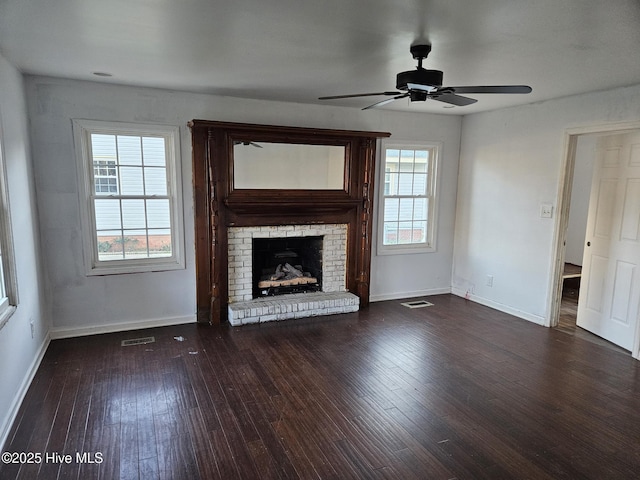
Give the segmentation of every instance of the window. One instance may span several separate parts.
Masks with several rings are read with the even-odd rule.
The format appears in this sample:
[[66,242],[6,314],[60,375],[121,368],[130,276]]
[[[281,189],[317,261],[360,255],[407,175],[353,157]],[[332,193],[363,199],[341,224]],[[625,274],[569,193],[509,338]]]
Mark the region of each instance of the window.
[[439,145],[430,144],[417,146],[385,145],[382,151],[383,175],[379,209],[379,234],[377,250],[379,254],[408,253],[416,253],[436,250],[434,245],[436,172]]
[[13,250],[10,213],[9,212],[9,200],[7,188],[6,169],[3,155],[2,132],[0,129],[0,329],[4,325],[15,310],[18,303],[17,292],[17,285]]
[[182,248],[182,230],[178,160],[178,127],[168,127],[75,120],[74,125],[78,156],[79,174],[83,188],[82,212],[85,243],[85,261],[89,275],[166,270],[184,267]]

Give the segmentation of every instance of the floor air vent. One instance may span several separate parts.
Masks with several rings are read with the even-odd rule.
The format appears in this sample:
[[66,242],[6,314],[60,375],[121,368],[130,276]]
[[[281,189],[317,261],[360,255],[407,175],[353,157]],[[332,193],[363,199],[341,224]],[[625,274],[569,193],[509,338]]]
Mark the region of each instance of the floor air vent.
[[419,301],[405,302],[400,304],[404,306],[412,309],[417,308],[421,308],[431,306],[434,304],[424,300],[417,300]]
[[147,337],[132,339],[123,340],[121,343],[121,346],[129,346],[146,344],[153,343],[155,342],[155,338],[152,336],[148,337]]

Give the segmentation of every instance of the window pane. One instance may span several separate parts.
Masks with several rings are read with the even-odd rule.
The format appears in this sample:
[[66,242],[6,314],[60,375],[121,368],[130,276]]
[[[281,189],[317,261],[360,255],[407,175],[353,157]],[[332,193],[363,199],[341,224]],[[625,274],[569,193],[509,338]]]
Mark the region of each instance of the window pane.
[[386,152],[386,162],[389,163],[398,163],[399,159],[400,151],[396,149],[387,149]]
[[399,220],[413,220],[413,199],[409,198],[401,198],[399,206]]
[[98,232],[97,239],[98,258],[100,261],[119,260],[124,258],[123,251],[122,232],[118,230],[114,231],[104,231]]
[[400,156],[401,171],[413,171],[414,155],[414,150],[402,150]]
[[428,164],[429,152],[426,150],[416,150],[415,153],[415,157],[414,172],[428,172]]
[[397,244],[398,234],[398,226],[397,222],[384,222],[383,243],[385,245],[393,245]]
[[398,227],[398,244],[408,244],[412,243],[412,222],[399,222]]
[[426,243],[427,225],[426,221],[413,221],[412,243]]
[[390,198],[385,200],[384,205],[384,221],[397,221],[399,218],[399,199]]
[[114,135],[96,134],[91,134],[91,147],[94,161],[99,160],[110,160],[114,162],[117,160],[116,145],[116,139]]
[[119,162],[120,165],[135,165],[142,166],[141,138],[138,136],[127,136],[119,135],[117,138],[117,142]]
[[129,259],[136,258],[146,258],[148,255],[146,230],[124,230],[123,242],[124,256]]
[[172,255],[172,245],[170,231],[165,229],[159,229],[155,230],[149,229],[149,255],[153,257],[167,257]]
[[413,181],[413,195],[427,195],[427,175],[425,174],[415,173]]
[[147,202],[147,224],[148,228],[170,228],[171,224],[170,219],[170,214],[169,199],[150,199],[145,202]]
[[118,229],[122,228],[120,210],[120,200],[116,199],[96,199],[94,202],[95,207],[96,227],[97,230],[103,230]]
[[142,140],[144,156],[144,166],[166,166],[165,142],[164,138],[152,137],[143,137]]
[[399,184],[398,188],[397,195],[412,195],[413,189],[413,173],[398,173],[399,180]]
[[145,195],[167,195],[167,191],[166,168],[146,167],[144,171]]
[[144,195],[142,168],[138,167],[120,167],[120,173],[121,195]]
[[122,199],[122,215],[123,227],[126,229],[143,229],[146,227],[145,210],[145,201],[142,199]]
[[413,217],[414,220],[426,220],[428,212],[428,199],[424,198],[419,198],[414,200]]

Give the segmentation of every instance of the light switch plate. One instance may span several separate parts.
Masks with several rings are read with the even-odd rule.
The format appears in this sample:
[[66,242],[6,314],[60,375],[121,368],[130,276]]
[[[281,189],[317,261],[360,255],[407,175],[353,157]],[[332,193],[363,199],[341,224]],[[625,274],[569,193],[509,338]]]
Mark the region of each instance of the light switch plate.
[[552,218],[553,214],[553,206],[550,204],[541,204],[540,209],[540,217],[543,218]]

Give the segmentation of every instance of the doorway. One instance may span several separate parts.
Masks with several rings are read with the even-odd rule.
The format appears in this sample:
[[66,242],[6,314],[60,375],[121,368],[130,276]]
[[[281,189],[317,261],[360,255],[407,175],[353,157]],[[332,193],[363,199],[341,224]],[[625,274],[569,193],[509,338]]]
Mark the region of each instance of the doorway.
[[[603,162],[607,163],[610,159],[603,159],[603,145],[616,136],[640,135],[640,122],[574,129],[566,131],[563,176],[560,187],[556,224],[556,250],[554,266],[552,305],[550,320],[550,326],[559,328],[573,334],[591,336],[588,330],[607,338],[607,322],[612,322],[607,311],[618,309],[619,302],[615,297],[620,297],[614,270],[621,264],[619,258],[608,258],[610,269],[594,268],[590,262],[594,257],[595,245],[593,234],[595,212],[602,210],[601,191],[598,186],[596,174],[601,174]],[[627,301],[630,324],[627,335],[627,347],[635,358],[640,358],[640,345],[637,324],[637,310],[640,296],[634,291]],[[589,304],[596,304],[604,294],[613,295],[612,303],[602,310],[602,329],[589,314]],[[616,196],[609,192],[606,198],[618,198],[626,194],[623,186]],[[618,236],[610,226],[612,242]],[[576,327],[575,320],[587,330]],[[592,178],[597,181],[592,189]],[[617,290],[612,293],[614,283]],[[638,181],[634,178],[630,178],[633,183]],[[583,256],[586,263],[583,270]],[[634,253],[634,259],[640,256]]]

